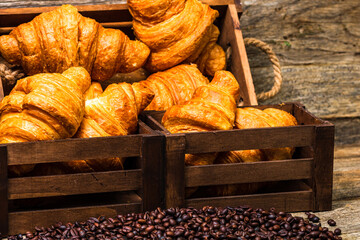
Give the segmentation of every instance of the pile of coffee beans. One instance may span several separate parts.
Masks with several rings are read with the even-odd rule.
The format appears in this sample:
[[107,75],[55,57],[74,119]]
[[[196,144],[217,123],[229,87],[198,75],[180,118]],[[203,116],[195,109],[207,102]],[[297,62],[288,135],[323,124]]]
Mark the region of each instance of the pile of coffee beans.
[[[194,239],[243,239],[253,239],[257,240],[266,239],[287,239],[292,240],[303,239],[307,240],[316,239],[335,239],[340,240],[341,230],[338,228],[332,231],[318,223],[320,219],[312,213],[306,213],[308,218],[297,217],[285,212],[278,212],[273,208],[269,210],[259,209],[254,209],[249,207],[227,208],[203,207],[202,209],[186,208],[172,208],[165,210],[159,208],[154,211],[137,214],[118,215],[117,218],[93,217],[84,222],[66,223],[68,224],[59,223],[47,228],[35,228],[36,232],[32,233],[28,232],[24,235],[10,236],[8,240],[27,239],[47,240],[56,239],[106,239],[110,240],[121,239]],[[335,226],[336,222],[331,219],[328,222],[330,226]]]

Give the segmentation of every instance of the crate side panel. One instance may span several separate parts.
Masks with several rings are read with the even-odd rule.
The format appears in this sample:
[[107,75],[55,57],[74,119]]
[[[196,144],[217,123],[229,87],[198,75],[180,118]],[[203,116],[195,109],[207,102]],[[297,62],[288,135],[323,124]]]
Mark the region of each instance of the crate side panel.
[[222,152],[234,150],[253,149],[265,149],[287,147],[298,147],[311,145],[313,144],[314,126],[294,126],[290,127],[264,128],[221,131],[202,132],[194,133],[189,133],[185,134],[187,146],[186,153]]
[[61,162],[75,160],[117,157],[134,157],[140,155],[141,135],[128,135],[130,136],[108,137],[101,138],[71,139],[67,139],[51,141],[43,141],[19,143],[7,144],[9,157],[8,162],[9,165],[34,164],[38,163]]
[[222,197],[207,198],[189,199],[186,202],[186,206],[192,206],[190,207],[200,208],[203,206],[210,206],[223,207],[230,206],[237,207],[243,205],[249,205],[254,208],[259,208],[268,209],[274,207],[279,211],[285,211],[289,212],[296,211],[307,211],[312,209],[312,196],[313,194],[311,190],[304,191],[276,193],[258,194],[238,196]]
[[24,233],[27,231],[33,232],[36,226],[46,226],[48,227],[58,222],[63,222],[63,223],[79,221],[86,221],[90,217],[106,216],[107,217],[115,217],[119,214],[130,213],[134,212],[136,213],[141,211],[141,202],[133,202],[135,203],[118,204],[98,206],[93,206],[77,208],[54,209],[34,211],[14,212],[9,214],[9,234],[13,235],[14,234]]
[[99,193],[106,192],[127,191],[140,189],[142,186],[141,177],[141,169],[137,170],[112,171],[108,172],[98,172],[62,175],[43,176],[37,177],[15,178],[9,179],[9,199],[17,199],[42,197],[59,196],[80,194]]
[[202,166],[196,166],[186,167],[185,178],[186,187],[230,184],[275,181],[289,180],[310,179],[312,176],[312,171],[313,159],[309,158],[310,159],[294,159],[278,161],[246,163],[225,164],[221,164]]

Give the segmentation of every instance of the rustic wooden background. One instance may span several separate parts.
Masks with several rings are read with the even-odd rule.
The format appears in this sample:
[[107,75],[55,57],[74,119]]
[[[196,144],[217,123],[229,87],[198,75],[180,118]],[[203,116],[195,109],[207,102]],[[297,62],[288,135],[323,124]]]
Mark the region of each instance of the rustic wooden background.
[[[242,0],[243,6],[243,13],[240,20],[244,37],[253,37],[268,43],[276,53],[281,63],[283,76],[283,85],[281,91],[273,98],[259,103],[266,104],[293,101],[298,101],[302,103],[314,114],[335,124],[336,128],[336,145],[334,170],[333,211],[318,213],[324,220],[331,218],[335,219],[344,232],[343,239],[360,239],[360,93],[360,0]],[[265,55],[256,48],[248,46],[247,51],[256,91],[260,92],[271,88],[273,78],[271,66]],[[78,4],[105,4],[124,3],[126,0],[83,0],[63,1],[53,0],[37,1],[1,0],[0,8],[49,6],[60,5],[65,3]]]

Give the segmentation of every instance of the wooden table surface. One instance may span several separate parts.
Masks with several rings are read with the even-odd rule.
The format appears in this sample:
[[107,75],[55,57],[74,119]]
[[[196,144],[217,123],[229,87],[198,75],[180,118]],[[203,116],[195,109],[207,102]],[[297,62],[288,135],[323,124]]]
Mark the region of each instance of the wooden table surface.
[[[360,86],[360,0],[301,0],[242,0],[244,10],[240,22],[244,37],[252,37],[257,38],[267,43],[273,48],[279,59],[282,66],[283,82],[282,88],[279,94],[273,98],[259,103],[267,104],[291,101],[298,101],[302,103],[314,114],[335,124],[336,132],[333,197],[333,211],[315,213],[321,218],[323,226],[327,226],[326,221],[331,218],[337,222],[337,227],[341,228],[343,233],[343,239],[360,239],[360,96],[359,92]],[[255,87],[257,92],[270,89],[272,84],[272,73],[271,66],[265,55],[259,50],[249,46],[247,51]],[[66,1],[50,0],[36,1],[2,0],[0,4],[0,8],[49,6],[60,5],[64,3],[81,4],[101,4],[124,3],[126,0],[80,0]],[[299,216],[305,213],[294,213]]]

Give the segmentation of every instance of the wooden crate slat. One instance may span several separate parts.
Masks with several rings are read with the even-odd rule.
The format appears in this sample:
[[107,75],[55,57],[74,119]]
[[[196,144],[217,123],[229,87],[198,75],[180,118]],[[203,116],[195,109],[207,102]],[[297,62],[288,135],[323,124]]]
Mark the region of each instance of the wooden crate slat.
[[73,208],[55,209],[43,210],[31,211],[15,212],[9,213],[9,235],[23,233],[27,231],[33,232],[36,226],[43,227],[41,226],[48,227],[58,222],[66,223],[69,222],[82,221],[86,221],[90,217],[98,216],[115,217],[119,214],[130,213],[134,212],[136,213],[141,211],[141,202],[133,202],[129,203],[95,206]]
[[308,158],[306,159],[294,159],[278,161],[262,162],[227,164],[220,164],[201,166],[194,166],[186,167],[185,172],[185,181],[186,187],[206,186],[215,185],[242,183],[262,182],[273,181],[291,180],[310,179],[312,176],[313,158]]
[[251,73],[244,42],[242,34],[240,27],[240,22],[238,16],[237,10],[235,5],[229,5],[227,10],[225,16],[221,29],[219,39],[219,43],[226,51],[230,46],[231,58],[230,69],[239,83],[240,87],[240,95],[243,100],[242,104],[249,105],[257,105],[257,101]]
[[142,189],[143,211],[150,211],[155,209],[158,207],[163,206],[164,202],[164,192],[163,155],[163,146],[164,140],[163,136],[159,134],[156,138],[154,136],[150,137],[144,136],[142,140],[142,173],[141,177],[142,181]]
[[19,178],[13,178],[9,179],[9,199],[18,199],[57,196],[94,193],[139,190],[142,186],[142,182],[141,169],[136,170],[113,171],[109,172],[98,172],[74,174],[33,177]]
[[227,131],[198,132],[185,134],[187,146],[186,153],[190,153],[195,154],[195,153],[218,152],[248,149],[262,149],[286,147],[296,147],[312,145],[314,140],[314,126],[298,126],[270,128],[246,129]]
[[220,206],[224,207],[229,206],[235,207],[243,205],[249,205],[254,208],[261,208],[268,209],[274,207],[279,211],[306,211],[312,208],[312,200],[313,194],[312,190],[305,190],[303,191],[286,192],[274,193],[256,194],[250,195],[244,195],[221,197],[202,198],[190,199],[186,200],[186,206],[200,208],[203,206]]
[[8,153],[8,165],[35,164],[39,163],[60,162],[75,160],[100,158],[119,157],[132,157],[140,155],[141,135],[131,135],[127,136],[110,137],[92,138],[88,138],[80,139],[76,138],[51,141],[43,141],[19,143],[7,144]]
[[312,186],[315,191],[315,210],[320,211],[324,211],[331,210],[332,206],[332,190],[333,184],[334,144],[334,126],[318,126],[316,129],[316,139],[314,151],[314,158],[316,159],[314,162],[314,172]]
[[9,225],[8,220],[8,179],[7,172],[8,174],[7,161],[7,151],[6,146],[1,146],[0,149],[0,236],[1,238],[2,234],[6,234]]

